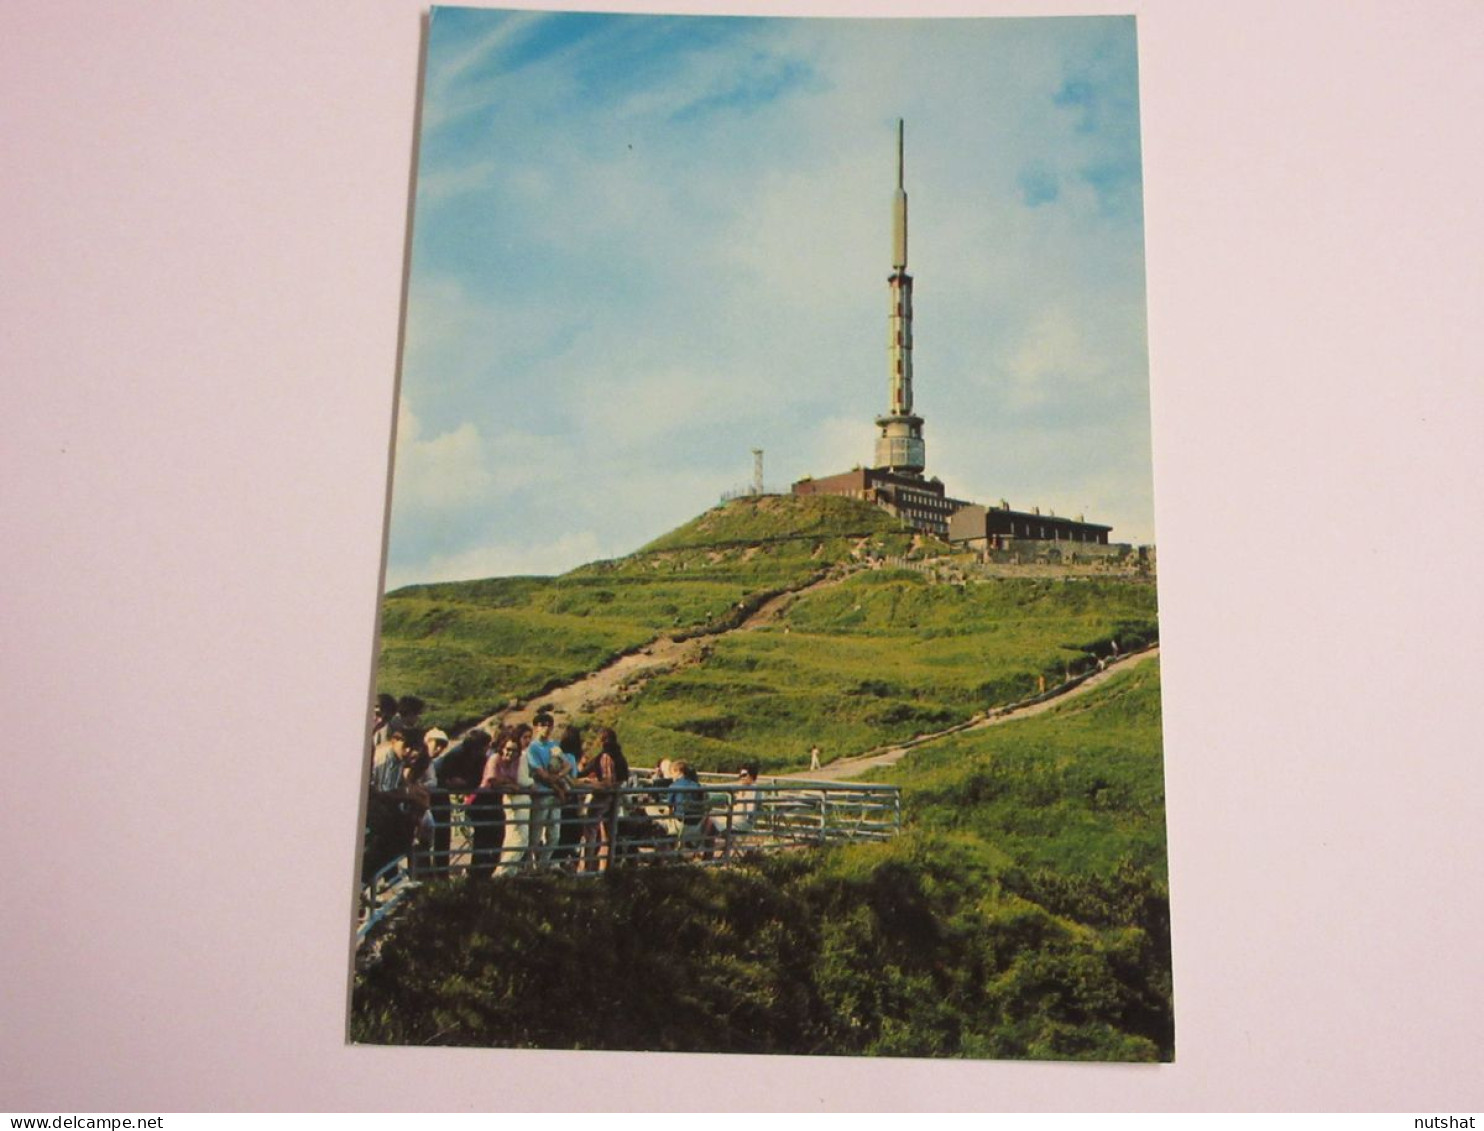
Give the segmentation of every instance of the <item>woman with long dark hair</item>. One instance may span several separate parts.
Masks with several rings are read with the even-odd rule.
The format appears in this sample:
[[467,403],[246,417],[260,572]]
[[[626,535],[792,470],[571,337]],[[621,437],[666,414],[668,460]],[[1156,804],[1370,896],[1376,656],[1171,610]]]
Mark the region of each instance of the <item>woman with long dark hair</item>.
[[607,870],[613,855],[612,835],[620,799],[619,790],[629,777],[629,768],[615,731],[610,727],[604,727],[597,734],[593,750],[579,768],[579,781],[589,786],[592,791],[583,828],[583,872]]
[[[579,855],[579,846],[584,836],[586,803],[580,790],[573,789],[560,803],[557,847],[550,858],[565,869],[570,861],[575,862]],[[570,724],[563,728],[558,738],[558,745],[564,762],[563,775],[573,785],[580,774],[580,767],[583,756],[583,743],[581,730]],[[557,758],[553,756],[552,769],[556,769]]]
[[[487,795],[478,792],[491,745],[491,734],[478,726],[465,733],[435,764],[438,785],[444,794],[446,808],[462,801],[472,854],[470,872],[477,875],[489,875],[498,859],[503,829],[503,816],[498,795]],[[448,830],[444,829],[442,851],[447,853],[450,848]],[[447,867],[447,856],[442,866]]]

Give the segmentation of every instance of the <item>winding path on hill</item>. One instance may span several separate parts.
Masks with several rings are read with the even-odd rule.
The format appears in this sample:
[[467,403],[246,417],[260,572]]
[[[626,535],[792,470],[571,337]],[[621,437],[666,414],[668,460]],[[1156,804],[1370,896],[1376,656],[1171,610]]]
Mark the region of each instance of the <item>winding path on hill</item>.
[[857,777],[874,767],[894,765],[911,750],[946,737],[1037,715],[1058,704],[1091,691],[1109,680],[1117,672],[1129,669],[1159,655],[1159,646],[1155,645],[1145,650],[1123,655],[1100,671],[1050,690],[1044,696],[978,715],[966,722],[935,732],[919,735],[904,742],[877,748],[859,755],[838,759],[817,770],[776,775],[780,778],[819,781],[837,781]]
[[502,720],[508,723],[529,722],[539,705],[567,716],[589,714],[600,707],[630,697],[649,679],[687,664],[699,662],[721,637],[737,632],[750,631],[776,622],[793,603],[804,595],[839,584],[857,571],[835,572],[799,588],[785,591],[767,600],[735,627],[679,641],[662,635],[635,651],[618,657],[600,669],[507,711],[497,712],[482,721],[480,725],[490,726]]
[[[860,570],[850,568],[772,597],[736,626],[679,641],[662,635],[632,652],[621,655],[600,669],[508,710],[488,716],[480,725],[529,722],[539,705],[566,716],[591,714],[595,709],[632,697],[650,678],[705,659],[717,640],[731,633],[748,631],[777,622],[792,604],[806,594],[838,585]],[[780,779],[838,781],[858,777],[874,767],[893,765],[912,750],[947,737],[1043,713],[1057,704],[1098,688],[1117,672],[1134,667],[1160,654],[1157,645],[1141,651],[1123,654],[1100,671],[1071,680],[1029,700],[985,712],[950,727],[832,761],[816,771],[799,771],[775,776]]]

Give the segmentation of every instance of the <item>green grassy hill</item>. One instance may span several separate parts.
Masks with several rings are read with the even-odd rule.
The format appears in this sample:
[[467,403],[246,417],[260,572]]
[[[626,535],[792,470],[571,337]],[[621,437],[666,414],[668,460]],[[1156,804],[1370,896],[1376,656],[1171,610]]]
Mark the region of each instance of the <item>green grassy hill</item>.
[[684,555],[685,551],[761,547],[785,569],[802,560],[836,560],[847,556],[854,541],[863,538],[875,539],[878,546],[892,553],[904,553],[912,538],[902,524],[874,505],[843,497],[772,495],[740,498],[718,506],[643,547],[632,557],[640,559],[659,554]]
[[931,583],[916,571],[868,571],[800,598],[776,625],[722,637],[702,664],[659,677],[644,686],[632,700],[604,715],[648,764],[666,756],[685,756],[706,769],[725,770],[750,757],[769,771],[806,767],[809,747],[817,742],[828,756],[851,754],[961,722],[983,710],[1023,699],[1037,691],[1039,675],[1051,686],[1090,664],[1115,636],[1126,649],[1157,636],[1153,586],[1110,580],[997,580],[958,586]]
[[[1152,1061],[1174,1056],[1158,662],[1148,660],[1041,714],[926,743],[877,777],[902,785],[905,832],[889,843],[796,852],[720,868],[620,868],[595,881],[557,875],[428,884],[410,902],[355,980],[351,1026],[354,1039],[374,1043]],[[1158,637],[1152,585],[1123,579],[1021,578],[945,583],[908,569],[865,568],[870,557],[938,555],[878,509],[846,499],[762,497],[720,506],[622,560],[594,563],[557,578],[514,578],[403,589],[386,597],[379,688],[428,699],[430,721],[451,725],[590,671],[657,636],[700,634],[735,620],[738,604],[828,578],[765,625],[712,637],[699,661],[655,677],[591,722],[615,723],[635,765],[681,754],[717,770],[753,756],[768,769],[801,768],[816,741],[833,757],[946,726],[1086,668],[1116,640],[1125,649]]]
[[[1016,701],[1084,667],[1115,638],[1126,648],[1157,636],[1154,587],[1118,579],[1001,579],[958,585],[936,584],[909,570],[874,569],[803,596],[774,625],[718,636],[703,662],[650,680],[631,699],[576,722],[614,724],[638,763],[685,755],[705,769],[726,770],[749,758],[770,772],[806,765],[809,746],[817,744],[832,758],[958,723],[987,708]],[[766,496],[739,499],[715,508],[627,557],[585,566],[557,578],[513,578],[408,587],[386,596],[377,687],[399,694],[416,693],[429,703],[428,723],[456,730],[514,699],[528,700],[664,635],[687,637],[724,627],[761,598],[858,566],[869,556],[907,558],[945,552],[942,543],[924,543],[875,506],[839,497]]]
[[891,769],[889,780],[903,787],[905,802],[924,828],[953,835],[964,834],[993,845],[1028,869],[1111,873],[1123,862],[1164,876],[1165,858],[1161,709],[1157,659],[1120,673],[1093,694],[1066,700],[1042,715],[952,736],[925,746]]
[[773,857],[723,871],[689,868],[617,870],[595,882],[553,875],[515,882],[454,882],[426,887],[355,985],[351,1033],[357,1041],[530,1047],[1150,1061],[1174,1056],[1157,665],[1151,660],[1053,711],[924,746],[881,776],[904,784],[907,832],[892,842]]
[[556,578],[521,577],[405,587],[385,596],[377,688],[397,695],[416,694],[428,702],[428,724],[455,728],[483,717],[513,698],[525,699],[588,672],[662,634],[684,635],[706,630],[742,603],[763,594],[799,587],[862,552],[907,555],[915,541],[902,525],[874,506],[845,498],[767,496],[739,499],[717,507],[626,558],[589,564]]

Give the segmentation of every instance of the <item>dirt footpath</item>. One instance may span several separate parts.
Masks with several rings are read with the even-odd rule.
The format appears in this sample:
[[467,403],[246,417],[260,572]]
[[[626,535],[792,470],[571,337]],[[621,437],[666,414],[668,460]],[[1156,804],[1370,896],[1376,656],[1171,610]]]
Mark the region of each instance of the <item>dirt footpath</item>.
[[[510,710],[491,715],[480,724],[489,727],[501,721],[510,724],[530,721],[538,706],[549,708],[566,717],[589,715],[601,707],[626,699],[653,677],[703,660],[719,639],[731,632],[749,631],[777,622],[792,603],[808,593],[839,584],[851,574],[847,573],[830,575],[809,585],[771,598],[735,628],[680,641],[662,635],[633,653],[622,656],[598,670]],[[1159,654],[1158,647],[1120,657],[1103,670],[1028,703],[994,710],[938,732],[919,735],[904,742],[834,761],[815,771],[801,771],[776,777],[821,781],[845,780],[859,776],[872,767],[895,764],[911,749],[948,736],[1039,714],[1056,704],[1100,686],[1117,671],[1125,670]]]
[[714,647],[715,641],[731,632],[749,631],[776,622],[790,605],[803,595],[841,583],[848,574],[833,574],[807,586],[780,594],[767,601],[735,628],[682,641],[663,636],[652,641],[636,652],[622,656],[602,668],[507,712],[498,712],[483,720],[481,725],[489,726],[501,720],[507,723],[529,722],[538,706],[547,707],[565,716],[586,715],[605,705],[627,698],[654,676],[700,661]]
[[845,780],[859,776],[873,767],[893,765],[911,750],[942,738],[1040,714],[1054,706],[1092,690],[1106,682],[1117,672],[1129,669],[1159,655],[1159,647],[1123,656],[1099,671],[1062,691],[1023,705],[1000,708],[944,730],[917,736],[905,742],[834,761],[815,771],[802,771],[778,776],[782,778],[821,781]]

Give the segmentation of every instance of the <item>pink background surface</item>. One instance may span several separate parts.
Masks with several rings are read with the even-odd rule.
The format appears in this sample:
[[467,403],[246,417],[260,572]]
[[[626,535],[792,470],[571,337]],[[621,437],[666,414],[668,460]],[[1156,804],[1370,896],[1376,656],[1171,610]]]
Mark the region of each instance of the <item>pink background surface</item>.
[[[6,159],[0,185],[0,380],[3,384],[4,685],[12,722],[0,892],[0,1108],[34,1110],[648,1106],[681,1068],[708,1102],[817,1109],[904,1107],[1019,1109],[1381,1108],[1477,1112],[1484,939],[1479,731],[1484,297],[1481,5],[1139,2],[1179,1061],[1159,1068],[351,1048],[343,1040],[361,732],[369,683],[396,360],[422,6],[409,0],[156,3],[9,3],[0,8],[0,104]],[[1047,3],[935,3],[914,13],[1033,14],[1072,9]],[[853,14],[907,14],[896,1],[849,6]],[[764,10],[825,15],[845,9],[795,2]]]

